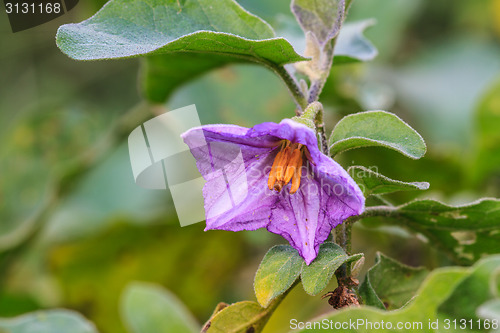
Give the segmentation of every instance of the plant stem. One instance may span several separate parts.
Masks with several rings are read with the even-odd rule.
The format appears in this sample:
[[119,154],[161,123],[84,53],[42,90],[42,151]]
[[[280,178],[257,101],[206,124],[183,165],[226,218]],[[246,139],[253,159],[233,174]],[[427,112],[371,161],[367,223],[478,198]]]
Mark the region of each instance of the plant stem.
[[318,133],[320,137],[320,143],[321,151],[326,155],[328,155],[328,143],[326,137],[324,126],[323,114],[324,112],[322,104],[319,102],[315,101],[310,103],[304,111],[300,117],[312,120],[315,124]]
[[298,108],[295,115],[299,116],[303,110],[305,110],[308,104],[305,96],[301,89],[299,84],[294,76],[290,74],[290,72],[283,66],[272,64],[265,64],[280,77],[287,87],[295,102]]
[[364,218],[369,217],[383,216],[386,217],[394,217],[398,215],[396,207],[392,206],[373,206],[365,208],[365,209],[363,213],[359,215],[353,216],[345,220],[343,224],[352,224]]
[[352,225],[351,223],[346,223],[344,222],[335,229],[336,230],[335,235],[335,241],[338,245],[342,247],[346,253],[350,253],[351,249],[351,238],[350,240]]
[[[391,216],[397,213],[395,207],[389,206],[375,206],[366,208],[362,214],[348,218],[340,225],[335,228],[335,242],[344,249],[347,254],[350,254],[351,250],[351,232],[353,223],[365,217],[382,216]],[[359,300],[356,295],[358,294],[355,289],[357,289],[357,283],[352,282],[356,280],[351,279],[351,264],[343,264],[335,273],[338,282],[339,288],[346,288],[351,291],[351,295],[357,300],[359,305]]]
[[311,103],[318,100],[321,92],[327,80],[330,73],[331,68],[333,64],[334,54],[334,50],[337,38],[334,38],[326,44],[323,51],[324,55],[323,59],[324,59],[320,69],[321,71],[319,78],[311,81],[311,86],[309,90],[308,96],[308,102]]
[[[344,222],[335,228],[335,242],[344,249],[344,250],[348,255],[351,251],[351,234],[352,224]],[[341,276],[341,277],[345,278],[350,276],[350,264],[343,264],[339,269],[337,277]]]
[[321,149],[324,154],[328,156],[329,154],[329,150],[327,138],[326,136],[324,123],[323,116],[323,109],[321,109],[321,112],[319,116],[318,114],[318,121],[317,129],[320,135],[321,143]]

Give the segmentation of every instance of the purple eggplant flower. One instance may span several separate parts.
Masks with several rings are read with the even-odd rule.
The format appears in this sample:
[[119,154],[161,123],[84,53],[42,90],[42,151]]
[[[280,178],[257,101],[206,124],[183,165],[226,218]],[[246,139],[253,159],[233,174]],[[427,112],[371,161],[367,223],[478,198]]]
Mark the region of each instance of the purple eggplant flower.
[[250,129],[234,125],[208,125],[191,129],[181,135],[196,160],[197,166],[206,181],[203,191],[206,220],[206,230],[214,229],[236,231],[264,228],[285,238],[309,264],[316,258],[319,247],[327,238],[332,229],[351,216],[358,215],[363,211],[365,199],[357,184],[339,164],[319,151],[316,134],[312,129],[291,119],[285,119],[278,124],[269,122],[257,125]]

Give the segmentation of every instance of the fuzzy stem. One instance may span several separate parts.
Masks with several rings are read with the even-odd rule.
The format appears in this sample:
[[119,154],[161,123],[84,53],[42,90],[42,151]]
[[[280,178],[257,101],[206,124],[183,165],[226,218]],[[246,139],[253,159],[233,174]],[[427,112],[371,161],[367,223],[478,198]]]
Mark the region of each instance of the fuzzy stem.
[[317,121],[322,123],[323,119],[322,115],[323,109],[322,104],[318,102],[311,102],[313,103],[309,104],[300,117],[305,118],[312,120],[316,122]]
[[353,216],[349,218],[344,221],[344,224],[351,224],[360,220],[367,217],[383,216],[386,217],[395,217],[398,215],[396,207],[390,206],[370,206],[372,207],[367,207],[363,213],[359,215]]
[[[396,209],[391,206],[375,206],[366,208],[364,212],[359,215],[353,216],[347,219],[340,225],[335,228],[335,241],[338,245],[342,247],[347,254],[349,254],[351,250],[351,232],[353,223],[360,220],[365,217],[384,216],[392,216],[396,213]],[[350,280],[351,272],[351,268],[350,264],[343,264],[335,273],[339,285],[346,283],[348,284]],[[349,288],[353,288],[350,284],[345,286]]]
[[326,155],[328,155],[328,145],[325,132],[324,125],[323,114],[324,112],[322,104],[316,101],[311,103],[310,103],[302,114],[300,118],[305,118],[311,120],[315,123],[318,133],[320,137],[320,148],[322,152]]
[[[344,250],[348,255],[351,251],[351,234],[352,224],[345,222],[336,227],[335,232],[335,242],[344,249]],[[351,264],[344,264],[337,270],[336,274],[339,284],[341,283],[340,281],[351,276]]]
[[[362,214],[348,218],[340,225],[335,228],[335,242],[344,249],[347,254],[350,254],[351,250],[351,238],[352,224],[366,217],[383,216],[393,216],[397,213],[395,207],[389,206],[377,206],[366,208]],[[351,277],[351,264],[343,264],[335,273],[339,287],[344,287],[351,291],[353,295],[357,295],[357,284],[352,283],[353,279]]]
[[311,103],[318,100],[321,92],[325,84],[330,73],[331,68],[333,64],[334,52],[336,42],[337,38],[334,38],[326,44],[323,51],[324,55],[324,60],[321,66],[321,74],[319,78],[311,81],[311,86],[309,90],[308,96],[308,102]]
[[299,116],[302,112],[308,105],[307,100],[304,94],[300,88],[299,84],[295,78],[287,69],[282,66],[273,64],[265,64],[280,77],[287,87],[295,102],[298,108],[295,115]]

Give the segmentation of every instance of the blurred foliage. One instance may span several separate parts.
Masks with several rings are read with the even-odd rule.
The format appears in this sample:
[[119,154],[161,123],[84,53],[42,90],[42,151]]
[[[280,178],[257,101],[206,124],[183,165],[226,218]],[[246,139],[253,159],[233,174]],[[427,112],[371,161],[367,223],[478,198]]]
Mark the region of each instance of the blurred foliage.
[[[119,332],[118,327],[122,326],[117,313],[117,305],[124,287],[132,280],[159,282],[175,292],[191,311],[201,318],[207,318],[213,306],[223,294],[228,302],[237,300],[228,288],[233,285],[232,274],[241,269],[241,264],[245,251],[245,245],[240,236],[221,232],[214,236],[203,234],[201,224],[189,227],[182,233],[176,232],[178,225],[168,226],[156,225],[149,228],[118,226],[95,238],[58,246],[51,249],[49,258],[52,269],[56,274],[69,306],[91,318],[105,331]],[[193,242],[198,250],[193,251]],[[227,251],[226,245],[232,250]]]
[[121,312],[123,320],[127,323],[128,330],[135,333],[150,332],[166,333],[173,332],[177,332],[196,333],[200,330],[199,326],[184,305],[172,294],[168,291],[151,284],[139,283],[133,283],[125,289],[122,299]]
[[39,311],[9,319],[0,320],[0,328],[1,332],[16,333],[27,333],[31,332],[44,333],[64,333],[68,332],[79,333],[98,333],[94,325],[79,314],[72,311],[64,310],[50,310],[48,311]]
[[[104,0],[83,1],[67,15],[34,29],[12,34],[5,18],[0,21],[0,216],[0,317],[9,317],[49,307],[63,307],[76,310],[95,323],[100,332],[126,332],[119,305],[122,293],[132,281],[147,281],[157,283],[171,290],[203,324],[219,301],[232,302],[253,298],[252,282],[259,261],[270,246],[285,241],[263,231],[235,233],[216,231],[204,233],[201,224],[183,228],[179,227],[168,191],[145,191],[134,185],[124,141],[110,148],[107,158],[98,161],[72,185],[64,197],[57,197],[50,211],[42,209],[53,199],[61,172],[78,159],[89,160],[94,150],[107,144],[110,127],[140,100],[136,82],[139,65],[137,60],[106,62],[73,62],[56,48],[54,37],[58,25],[87,19],[104,4]],[[428,153],[420,161],[414,161],[384,148],[357,149],[341,154],[337,160],[345,166],[362,165],[393,179],[430,182],[430,190],[392,193],[386,197],[396,205],[424,195],[453,204],[466,203],[483,196],[500,196],[499,128],[500,102],[500,0],[471,1],[457,0],[452,5],[432,0],[406,1],[355,0],[348,16],[349,21],[376,18],[377,24],[366,30],[366,35],[378,48],[380,56],[372,63],[335,66],[321,97],[327,111],[328,131],[344,115],[368,109],[388,109],[422,134],[428,144]],[[226,122],[249,126],[265,121],[276,121],[293,114],[294,105],[284,85],[269,71],[253,65],[234,65],[210,72],[177,89],[167,103],[169,109],[196,103],[202,123]],[[353,253],[365,252],[365,270],[373,265],[377,250],[406,264],[433,269],[451,262],[425,238],[412,235],[400,227],[372,222],[355,225],[353,233]],[[304,320],[328,311],[329,305],[295,287],[270,320],[264,332],[287,332],[290,318]],[[289,9],[289,1],[241,0],[243,6],[268,21],[280,34],[296,40],[293,45],[304,45],[297,36],[298,27]],[[449,288],[450,297],[447,302],[433,304],[429,311],[452,313],[456,310],[453,296],[463,291],[466,283],[478,284],[470,269],[433,272],[434,287],[429,282],[420,288],[432,294],[434,288]],[[499,240],[486,236],[476,241],[487,247],[497,248]],[[33,234],[31,227],[42,212],[43,228]],[[494,304],[485,303],[483,312],[494,313]],[[24,244],[17,252],[5,252],[8,247]],[[22,243],[30,233],[29,244]],[[467,274],[468,279],[456,284]]]

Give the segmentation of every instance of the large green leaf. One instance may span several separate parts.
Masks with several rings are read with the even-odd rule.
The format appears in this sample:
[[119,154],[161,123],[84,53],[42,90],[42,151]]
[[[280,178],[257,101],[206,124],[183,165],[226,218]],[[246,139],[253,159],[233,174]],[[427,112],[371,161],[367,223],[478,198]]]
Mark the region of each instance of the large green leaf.
[[500,199],[484,199],[465,205],[457,206],[447,205],[438,201],[428,199],[426,200],[417,200],[401,206],[396,210],[396,215],[405,219],[410,223],[426,228],[455,231],[461,230],[482,231],[500,230]]
[[121,309],[122,317],[127,326],[130,333],[142,333],[146,332],[165,333],[179,332],[180,333],[199,332],[200,329],[196,321],[185,307],[183,303],[177,299],[174,295],[159,286],[143,283],[133,283],[127,287],[122,298]]
[[[408,302],[413,297],[423,281],[429,273],[425,268],[414,268],[400,263],[380,253],[377,252],[376,263],[367,273],[365,280],[360,288],[361,292],[366,304],[380,307],[380,303],[383,303],[383,308],[392,309],[400,308]],[[371,299],[375,293],[376,297],[375,302]]]
[[320,248],[316,259],[308,266],[304,264],[302,268],[301,279],[304,290],[311,295],[316,295],[322,291],[327,286],[336,270],[344,263],[358,260],[363,256],[360,254],[349,256],[345,253],[341,247],[334,243],[330,242],[325,242]]
[[[276,42],[288,44],[285,40],[279,39],[263,42],[257,42],[263,39],[273,39],[274,33],[270,26],[259,18],[247,12],[233,0],[223,0],[215,2],[206,0],[185,1],[169,0],[110,0],[100,11],[90,18],[78,24],[67,24],[60,27],[57,33],[56,40],[61,50],[73,58],[81,60],[124,58],[144,55],[185,52],[220,53],[248,57],[264,58],[271,57],[277,64],[289,61],[286,52],[279,53],[270,51],[269,45],[276,47]],[[292,57],[301,57],[292,52]]]
[[201,333],[257,333],[261,332],[268,319],[274,309],[274,307],[266,309],[254,302],[244,301],[230,305],[215,313],[205,325]]
[[393,221],[397,224],[403,224],[412,229],[425,235],[433,245],[443,250],[456,261],[463,264],[469,264],[477,260],[486,254],[498,253],[498,245],[500,241],[500,199],[483,199],[466,205],[456,206],[449,205],[433,200],[417,200],[397,207],[380,210],[376,209],[372,210],[373,215],[385,216],[383,221]]
[[0,319],[0,332],[13,333],[69,333],[97,333],[95,326],[78,313],[67,310],[51,310],[47,311],[40,311],[34,312],[10,319]]
[[[147,63],[143,73],[145,94],[152,101],[163,101],[175,86],[207,70],[232,62],[255,62],[270,66],[277,66],[306,59],[296,53],[290,43],[283,38],[275,38],[273,30],[267,23],[246,11],[233,0],[223,0],[215,2],[208,0],[185,1],[171,0],[111,0],[94,16],[80,23],[63,25],[59,28],[56,38],[59,48],[70,57],[79,60],[113,59],[157,55]],[[165,85],[162,89],[158,84]]]
[[263,307],[267,307],[273,299],[287,291],[297,279],[299,277],[304,261],[295,249],[288,245],[277,245],[269,250],[264,257],[256,273],[254,284],[255,293],[258,301]]
[[345,13],[345,0],[293,0],[291,4],[291,8],[297,20],[305,32],[312,32],[321,46],[323,46],[331,40],[336,37],[339,32],[343,22]]
[[404,182],[391,179],[372,170],[361,166],[351,166],[348,170],[349,173],[356,182],[359,185],[365,196],[391,193],[399,191],[418,190],[425,190],[429,188],[429,183],[425,182]]
[[363,147],[378,146],[389,148],[397,151],[411,158],[416,159],[420,158],[426,153],[426,147],[422,138],[415,130],[394,114],[384,111],[366,111],[347,116],[340,120],[335,127],[330,137],[330,152],[334,155],[350,149]]

